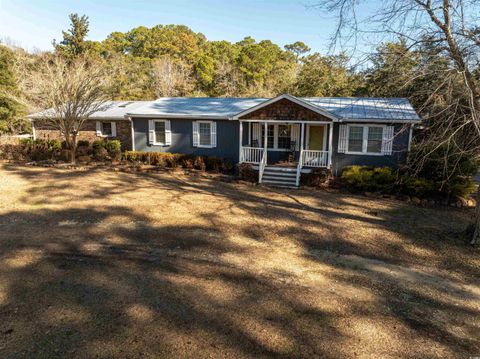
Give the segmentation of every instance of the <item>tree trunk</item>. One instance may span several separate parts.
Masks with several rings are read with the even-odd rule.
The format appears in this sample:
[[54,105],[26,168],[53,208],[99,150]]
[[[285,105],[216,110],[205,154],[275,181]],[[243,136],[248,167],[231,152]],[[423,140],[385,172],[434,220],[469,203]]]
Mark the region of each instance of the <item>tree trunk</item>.
[[76,162],[76,145],[77,143],[76,138],[76,134],[73,134],[72,137],[71,145],[70,150],[70,162],[73,164],[77,163]]
[[470,244],[473,245],[477,244],[480,240],[480,186],[478,186],[477,190],[476,199],[476,203],[474,221],[472,224],[473,230],[473,235],[471,239]]

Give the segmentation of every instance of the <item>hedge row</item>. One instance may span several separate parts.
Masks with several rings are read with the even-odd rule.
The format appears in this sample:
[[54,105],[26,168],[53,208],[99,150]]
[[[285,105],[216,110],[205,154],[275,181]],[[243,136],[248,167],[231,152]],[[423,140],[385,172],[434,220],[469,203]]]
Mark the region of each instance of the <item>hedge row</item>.
[[140,163],[157,166],[163,168],[174,168],[181,167],[189,169],[194,169],[228,173],[232,171],[234,167],[232,162],[227,159],[211,156],[196,156],[183,154],[159,152],[125,151],[122,156],[122,160],[127,162]]
[[348,166],[342,171],[341,181],[342,185],[351,191],[368,192],[377,192],[393,194],[403,194],[423,198],[438,195],[445,196],[466,197],[474,192],[475,186],[473,179],[470,177],[457,177],[451,180],[448,186],[442,183],[438,183],[429,179],[411,176],[407,174],[403,174],[389,167]]

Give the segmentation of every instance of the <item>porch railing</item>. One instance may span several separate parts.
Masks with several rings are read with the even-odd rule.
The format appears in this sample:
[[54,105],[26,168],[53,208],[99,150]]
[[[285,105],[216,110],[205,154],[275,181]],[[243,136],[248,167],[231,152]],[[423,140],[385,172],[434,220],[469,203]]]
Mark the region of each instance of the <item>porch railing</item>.
[[265,168],[267,164],[267,150],[264,150],[262,156],[259,167],[259,183],[262,183],[263,175]]
[[241,163],[248,163],[259,164],[261,161],[263,156],[264,148],[256,147],[241,147],[240,160]]
[[301,161],[303,166],[310,167],[327,167],[328,161],[328,151],[306,150],[302,150],[301,155]]

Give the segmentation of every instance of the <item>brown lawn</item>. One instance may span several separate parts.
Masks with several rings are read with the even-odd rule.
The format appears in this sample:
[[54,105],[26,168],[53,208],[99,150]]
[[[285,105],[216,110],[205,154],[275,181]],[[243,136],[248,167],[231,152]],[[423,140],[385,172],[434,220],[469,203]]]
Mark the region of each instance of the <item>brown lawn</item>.
[[399,202],[323,191],[277,190],[224,182],[177,173],[139,174],[97,169],[71,170],[4,165],[0,168],[0,358],[101,358],[216,357],[435,358],[480,356],[480,250],[464,246],[460,235],[472,213],[463,210],[418,208]]

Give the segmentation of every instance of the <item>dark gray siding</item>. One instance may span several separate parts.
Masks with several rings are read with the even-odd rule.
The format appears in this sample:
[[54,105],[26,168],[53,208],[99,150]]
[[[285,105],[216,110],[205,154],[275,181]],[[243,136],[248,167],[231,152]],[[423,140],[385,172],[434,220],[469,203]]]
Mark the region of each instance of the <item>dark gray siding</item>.
[[192,138],[192,120],[188,119],[170,119],[172,135],[172,144],[168,146],[148,145],[148,119],[134,118],[133,117],[135,146],[135,150],[140,151],[178,153],[205,156],[213,156],[230,159],[234,163],[238,163],[239,153],[239,129],[237,121],[233,121],[223,120],[217,121],[217,147],[213,148],[201,148],[193,147]]
[[357,155],[338,153],[339,124],[335,122],[333,130],[333,152],[332,156],[333,174],[337,176],[341,174],[342,169],[346,166],[353,165],[380,166],[398,167],[398,166],[406,161],[408,151],[409,131],[409,127],[403,124],[396,124],[394,131],[393,151],[392,155],[385,156],[365,155]]

